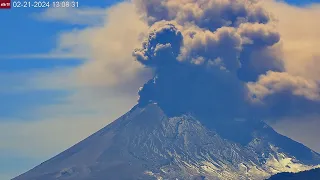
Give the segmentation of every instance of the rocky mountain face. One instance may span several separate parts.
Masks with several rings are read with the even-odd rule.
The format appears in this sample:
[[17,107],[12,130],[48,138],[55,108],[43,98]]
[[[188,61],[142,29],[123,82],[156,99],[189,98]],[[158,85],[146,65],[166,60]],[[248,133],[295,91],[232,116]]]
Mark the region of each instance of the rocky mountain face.
[[232,179],[243,180],[252,179],[257,180],[267,178],[274,174],[281,172],[296,172],[313,168],[320,163],[320,155],[301,144],[279,134],[266,124],[258,121],[253,122],[241,119],[233,120],[207,125],[202,123],[202,119],[190,114],[185,114],[169,118],[157,104],[149,104],[143,107],[136,106],[126,114],[107,126],[76,145],[29,171],[12,180],[103,180],[163,179],[182,179],[187,180],[191,179],[228,180]]

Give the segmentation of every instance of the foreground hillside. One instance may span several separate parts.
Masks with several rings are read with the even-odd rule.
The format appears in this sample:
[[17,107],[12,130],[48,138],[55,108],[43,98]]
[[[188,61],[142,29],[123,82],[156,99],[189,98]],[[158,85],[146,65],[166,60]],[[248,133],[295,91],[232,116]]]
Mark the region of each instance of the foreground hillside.
[[320,168],[317,169],[315,169],[307,171],[296,173],[280,173],[275,175],[268,179],[271,180],[320,180]]

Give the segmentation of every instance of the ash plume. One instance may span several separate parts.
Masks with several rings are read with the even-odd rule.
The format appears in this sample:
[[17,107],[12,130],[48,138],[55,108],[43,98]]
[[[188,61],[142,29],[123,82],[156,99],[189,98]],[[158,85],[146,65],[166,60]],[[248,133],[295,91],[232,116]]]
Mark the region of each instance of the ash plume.
[[[266,118],[301,114],[320,110],[319,100],[320,90],[318,82],[289,74],[285,70],[284,64],[279,53],[281,49],[281,37],[274,27],[275,23],[273,16],[264,9],[257,1],[250,0],[143,0],[133,0],[141,17],[149,24],[149,29],[141,46],[133,51],[133,55],[140,63],[154,71],[154,78],[148,81],[140,91],[139,105],[154,102],[158,103],[168,114],[173,115],[189,112],[201,115],[208,115],[222,119],[247,118]],[[295,113],[298,108],[300,113]]]

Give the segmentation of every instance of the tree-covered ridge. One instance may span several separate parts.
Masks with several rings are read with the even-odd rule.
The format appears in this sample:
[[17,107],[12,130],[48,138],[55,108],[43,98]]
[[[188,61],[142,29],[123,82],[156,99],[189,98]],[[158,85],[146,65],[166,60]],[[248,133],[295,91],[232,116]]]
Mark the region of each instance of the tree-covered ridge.
[[277,174],[268,179],[269,180],[320,180],[320,168],[316,169],[310,170],[309,171],[305,171],[297,173],[287,173],[289,172],[281,173]]

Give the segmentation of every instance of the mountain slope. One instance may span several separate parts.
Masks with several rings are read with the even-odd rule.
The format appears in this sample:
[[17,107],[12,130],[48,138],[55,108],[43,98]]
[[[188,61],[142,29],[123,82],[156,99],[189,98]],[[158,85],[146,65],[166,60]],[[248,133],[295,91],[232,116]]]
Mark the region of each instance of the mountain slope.
[[269,180],[319,180],[320,178],[320,169],[312,169],[314,170],[305,171],[297,173],[280,173],[275,175],[268,179]]
[[[307,170],[320,163],[320,156],[301,144],[295,142],[290,139],[280,135],[263,122],[231,121],[214,125],[210,129],[202,124],[200,120],[190,114],[186,114],[176,117],[168,117],[157,104],[149,104],[142,108],[137,106],[117,120],[81,142],[53,158],[43,163],[26,173],[14,178],[14,180],[93,180],[116,179],[193,179],[197,178],[208,179],[263,179],[279,172],[287,171],[292,172]],[[236,129],[242,129],[236,133],[231,131]],[[294,150],[299,150],[300,154]],[[238,128],[242,126],[247,128]]]

